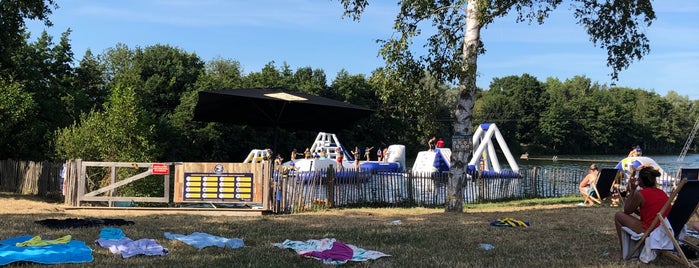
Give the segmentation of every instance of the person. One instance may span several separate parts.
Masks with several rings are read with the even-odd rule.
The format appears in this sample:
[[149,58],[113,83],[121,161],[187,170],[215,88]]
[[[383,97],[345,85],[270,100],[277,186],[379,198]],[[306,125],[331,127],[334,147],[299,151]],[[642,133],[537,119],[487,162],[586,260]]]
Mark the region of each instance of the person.
[[436,148],[443,148],[444,146],[444,142],[442,138],[439,138],[436,143]]
[[378,148],[376,154],[377,154],[377,158],[379,162],[382,161],[382,152],[383,152],[381,148]]
[[640,145],[633,146],[627,157],[637,157],[642,155],[642,151]]
[[275,165],[282,165],[283,159],[281,156],[282,155],[277,154],[276,158],[275,159]]
[[338,171],[343,170],[343,166],[342,161],[343,163],[343,158],[344,154],[341,148],[336,148],[335,152],[336,154],[337,169]]
[[355,148],[352,152],[352,153],[354,160],[354,165],[355,169],[359,169],[359,164],[360,152],[357,145]]
[[433,151],[434,149],[436,139],[434,136],[432,137],[428,140],[428,143],[429,151]]
[[370,156],[371,150],[375,147],[366,147],[364,153],[366,161],[370,161]]
[[[629,192],[627,200],[625,202],[623,211],[618,211],[615,215],[615,225],[620,245],[623,247],[622,242],[622,227],[627,227],[637,233],[643,233],[649,228],[655,217],[657,215],[669,198],[666,192],[657,187],[656,178],[661,175],[659,171],[649,165],[645,164],[639,167],[638,174],[638,179],[633,176],[629,179]],[[662,216],[666,218],[671,208],[666,210]],[[658,222],[652,229],[656,228],[661,224]],[[639,218],[631,214],[638,214]]]
[[297,150],[298,149],[294,148],[291,153],[290,157],[290,161],[294,162],[298,154]]
[[387,163],[388,162],[388,158],[390,153],[388,149],[388,147],[387,147],[383,149],[382,154],[382,161],[383,163]]
[[593,164],[589,167],[588,172],[579,185],[579,190],[582,195],[585,199],[584,201],[578,204],[578,206],[593,206],[594,202],[591,197],[594,192],[592,186],[595,182],[598,176],[598,168],[596,164]]
[[304,158],[306,159],[310,159],[311,157],[311,152],[309,148],[307,147],[304,152]]

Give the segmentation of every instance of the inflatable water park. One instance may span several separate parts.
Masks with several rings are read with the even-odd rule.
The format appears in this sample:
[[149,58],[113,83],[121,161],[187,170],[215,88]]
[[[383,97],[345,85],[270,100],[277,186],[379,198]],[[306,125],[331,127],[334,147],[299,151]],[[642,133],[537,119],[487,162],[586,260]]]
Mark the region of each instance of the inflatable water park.
[[[344,146],[334,133],[319,132],[312,144],[306,150],[301,157],[284,162],[282,166],[287,170],[301,177],[312,177],[332,167],[336,170],[336,176],[339,180],[356,175],[358,169],[367,174],[388,173],[403,173],[407,171],[406,162],[405,145],[393,144],[382,150],[383,159],[375,161],[368,161],[360,159],[371,148],[366,148],[355,154]],[[519,167],[495,123],[485,123],[479,125],[472,138],[472,142],[474,147],[473,156],[468,163],[468,175],[479,174],[483,177],[515,178],[519,177]],[[411,169],[412,174],[426,174],[438,172],[449,172],[450,168],[451,148],[438,147],[433,149],[418,152],[417,156]],[[264,160],[271,160],[271,152],[263,149],[252,149],[243,162],[248,163],[260,162]],[[502,153],[507,162],[509,169],[503,168],[498,157],[498,152]],[[359,159],[355,160],[355,155],[360,155]],[[496,150],[496,144],[500,150]]]
[[[472,156],[468,163],[468,169],[467,173],[470,175],[478,173],[483,177],[514,178],[519,177],[519,167],[509,148],[497,126],[493,123],[484,123],[479,125],[472,138],[472,142],[474,149]],[[436,148],[433,150],[423,151],[419,152],[412,168],[413,174],[436,172],[448,172],[450,168],[451,149],[447,148]],[[498,145],[510,168],[505,170],[500,163],[495,145]]]

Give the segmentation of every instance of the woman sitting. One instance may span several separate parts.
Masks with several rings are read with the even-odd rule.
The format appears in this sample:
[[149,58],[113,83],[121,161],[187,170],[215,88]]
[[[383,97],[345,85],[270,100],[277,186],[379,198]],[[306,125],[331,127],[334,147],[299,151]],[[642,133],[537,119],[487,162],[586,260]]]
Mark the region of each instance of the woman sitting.
[[[628,187],[628,197],[625,202],[623,211],[620,211],[615,214],[615,224],[620,246],[622,245],[622,241],[621,232],[623,232],[622,227],[625,226],[637,233],[643,233],[649,228],[655,216],[662,208],[669,198],[667,194],[661,189],[657,188],[656,178],[661,175],[659,170],[643,164],[638,172],[638,177],[636,180],[633,175],[629,180]],[[666,217],[671,209],[667,209],[662,217]],[[658,222],[650,231],[657,227],[661,224]],[[631,214],[636,214],[641,217],[639,218]]]
[[583,197],[585,197],[585,201],[580,203],[576,206],[590,206],[595,205],[591,197],[594,192],[592,186],[595,182],[598,176],[598,168],[596,164],[592,164],[589,169],[588,173],[580,183],[579,186],[579,190]]

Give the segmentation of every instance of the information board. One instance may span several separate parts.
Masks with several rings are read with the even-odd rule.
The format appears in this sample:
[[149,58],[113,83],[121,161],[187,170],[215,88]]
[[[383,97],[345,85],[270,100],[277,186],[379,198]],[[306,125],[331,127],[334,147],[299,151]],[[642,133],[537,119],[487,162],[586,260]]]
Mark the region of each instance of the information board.
[[185,201],[228,201],[253,202],[253,173],[214,173],[184,172],[183,199]]

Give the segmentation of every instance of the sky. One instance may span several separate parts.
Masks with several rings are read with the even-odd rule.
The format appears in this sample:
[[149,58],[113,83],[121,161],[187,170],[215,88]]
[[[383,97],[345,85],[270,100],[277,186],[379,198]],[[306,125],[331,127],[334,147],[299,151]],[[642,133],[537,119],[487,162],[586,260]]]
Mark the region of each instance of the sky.
[[[28,22],[28,29],[32,34],[32,41],[44,30],[54,37],[56,43],[63,32],[70,28],[70,40],[77,63],[88,48],[96,55],[121,43],[131,48],[152,46],[158,44],[169,45],[197,55],[204,61],[220,58],[238,61],[246,74],[259,71],[272,60],[279,69],[285,62],[294,70],[304,67],[324,70],[330,84],[339,71],[344,69],[352,75],[361,74],[368,76],[377,68],[384,66],[384,60],[378,55],[379,47],[376,39],[387,39],[395,35],[392,26],[398,10],[397,1],[371,1],[359,22],[342,16],[343,8],[339,0],[131,0],[57,0],[59,6],[50,17],[55,26],[48,28],[38,22]],[[544,82],[550,77],[563,81],[578,76],[585,76],[598,83],[653,91],[663,96],[671,90],[696,101],[699,96],[699,1],[689,0],[659,1],[652,1],[657,18],[646,31],[651,45],[650,53],[621,72],[618,81],[611,81],[611,69],[606,66],[606,50],[594,46],[582,27],[576,24],[567,4],[560,6],[543,25],[522,23],[516,23],[514,17],[501,18],[480,32],[487,52],[478,58],[478,86],[486,89],[493,79],[513,75],[529,74]],[[417,39],[415,51],[420,52],[422,39]]]

